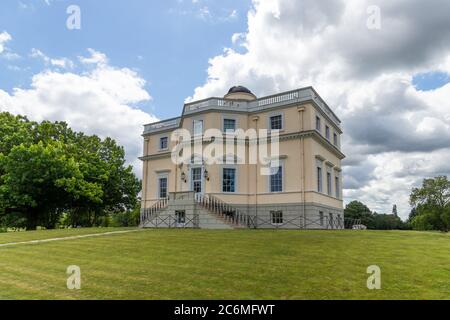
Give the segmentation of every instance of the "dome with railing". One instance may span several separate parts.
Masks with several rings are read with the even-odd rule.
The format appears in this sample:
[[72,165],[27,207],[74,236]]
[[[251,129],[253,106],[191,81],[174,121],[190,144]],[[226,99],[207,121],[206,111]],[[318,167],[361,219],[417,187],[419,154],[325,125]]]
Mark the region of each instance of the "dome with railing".
[[226,99],[246,100],[256,100],[257,98],[249,89],[243,86],[234,86],[230,88],[228,92],[224,97]]

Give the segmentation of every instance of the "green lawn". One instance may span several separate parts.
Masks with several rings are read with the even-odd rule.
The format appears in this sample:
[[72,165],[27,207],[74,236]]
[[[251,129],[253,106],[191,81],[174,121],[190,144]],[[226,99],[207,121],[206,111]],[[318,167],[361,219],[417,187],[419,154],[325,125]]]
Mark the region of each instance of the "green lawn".
[[[36,244],[22,244],[0,248],[0,298],[5,299],[359,299],[450,299],[450,238],[449,234],[390,231],[279,231],[247,230],[225,231],[197,230],[145,230],[136,232]],[[102,228],[46,231],[0,234],[0,244],[15,242],[121,230]],[[82,290],[67,290],[66,285],[66,268],[70,265],[77,265],[81,267],[82,280]],[[368,290],[366,286],[367,276],[366,270],[369,265],[379,265],[382,273],[382,290]]]

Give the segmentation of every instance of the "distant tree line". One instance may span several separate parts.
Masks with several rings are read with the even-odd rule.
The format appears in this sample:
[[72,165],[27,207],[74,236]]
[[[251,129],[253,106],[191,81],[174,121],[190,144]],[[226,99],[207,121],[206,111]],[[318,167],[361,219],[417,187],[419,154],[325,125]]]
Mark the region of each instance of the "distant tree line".
[[397,209],[396,205],[394,205],[392,214],[380,214],[376,212],[372,212],[366,205],[359,201],[353,201],[346,205],[344,212],[345,219],[357,219],[361,221],[360,223],[364,225],[369,229],[378,230],[392,230],[396,229],[398,230],[409,229],[408,224],[404,222],[398,217],[397,213]]
[[73,131],[66,123],[45,121],[38,123],[21,116],[14,116],[8,113],[0,113],[0,228],[24,228],[31,231],[39,227],[51,229],[61,226],[97,226],[114,224],[125,225],[136,225],[139,216],[138,197],[140,182],[132,172],[132,167],[125,165],[125,150],[110,138],[102,139],[96,136]]
[[446,176],[439,176],[429,179],[424,179],[421,187],[413,188],[410,197],[410,204],[412,208],[407,221],[403,222],[397,215],[397,206],[394,204],[392,214],[380,214],[373,212],[364,204],[358,201],[352,201],[345,208],[344,213],[346,219],[360,219],[362,224],[367,226],[370,229],[377,229],[381,230],[392,229],[434,230],[446,232],[450,231],[450,182]]

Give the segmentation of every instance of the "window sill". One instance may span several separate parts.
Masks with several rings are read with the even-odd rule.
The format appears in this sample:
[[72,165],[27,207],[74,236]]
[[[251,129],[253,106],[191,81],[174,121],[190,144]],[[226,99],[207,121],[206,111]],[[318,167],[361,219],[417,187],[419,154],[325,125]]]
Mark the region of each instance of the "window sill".
[[270,133],[271,135],[272,131],[276,131],[280,134],[285,132],[285,129],[268,129],[267,131],[269,135]]

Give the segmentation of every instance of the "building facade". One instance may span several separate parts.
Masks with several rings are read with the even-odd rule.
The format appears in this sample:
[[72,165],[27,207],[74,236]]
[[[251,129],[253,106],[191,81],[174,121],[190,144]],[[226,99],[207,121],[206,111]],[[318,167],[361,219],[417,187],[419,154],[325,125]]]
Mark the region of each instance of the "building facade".
[[[181,117],[145,125],[144,134],[143,179],[141,227],[182,228],[276,228],[301,229],[344,229],[341,160],[345,157],[340,148],[342,131],[340,120],[312,87],[308,87],[259,98],[245,87],[234,87],[222,98],[210,98],[185,104]],[[223,150],[209,148],[213,143]],[[186,134],[181,139],[180,131]],[[266,132],[269,139],[263,139]]]

